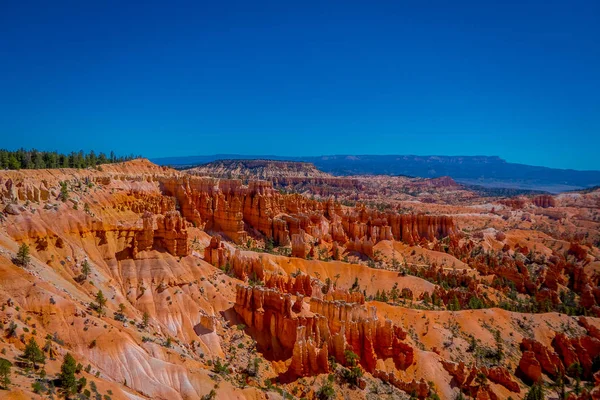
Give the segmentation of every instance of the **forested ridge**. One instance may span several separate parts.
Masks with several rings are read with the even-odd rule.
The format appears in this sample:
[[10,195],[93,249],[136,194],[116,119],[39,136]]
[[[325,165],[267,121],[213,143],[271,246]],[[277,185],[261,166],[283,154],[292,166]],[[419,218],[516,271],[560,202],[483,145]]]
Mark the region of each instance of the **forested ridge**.
[[112,150],[108,156],[101,152],[97,155],[93,150],[88,153],[82,151],[63,154],[56,152],[39,151],[34,149],[30,150],[20,149],[13,151],[4,149],[0,149],[0,169],[10,169],[12,170],[25,169],[64,168],[81,168],[94,167],[103,164],[114,163],[126,161],[140,157],[131,155],[122,157],[116,156]]

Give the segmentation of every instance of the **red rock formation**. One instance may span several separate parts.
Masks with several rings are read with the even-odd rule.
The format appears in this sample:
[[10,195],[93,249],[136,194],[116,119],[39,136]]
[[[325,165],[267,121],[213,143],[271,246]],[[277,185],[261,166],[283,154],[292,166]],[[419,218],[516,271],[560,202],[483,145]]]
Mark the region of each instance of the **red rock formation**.
[[520,393],[520,388],[517,382],[513,379],[511,375],[506,368],[500,366],[496,366],[488,369],[482,368],[482,372],[487,376],[489,380],[493,382],[503,386],[512,392]]
[[363,238],[358,238],[358,237],[353,240],[348,241],[346,244],[348,250],[357,252],[362,253],[372,258],[374,254],[373,251],[373,247],[375,243],[370,239],[365,236],[361,237]]
[[559,288],[559,284],[564,285],[567,283],[566,279],[563,277],[562,272],[564,267],[559,263],[554,263],[547,266],[546,273],[544,279],[544,286],[551,290],[556,292]]
[[163,215],[158,215],[156,218],[157,229],[154,233],[155,240],[159,240],[170,254],[178,256],[186,256],[189,254],[187,230],[185,221],[181,216],[178,211],[170,211]]
[[221,239],[217,236],[212,237],[209,245],[204,250],[204,260],[213,265],[219,268],[225,266],[229,261],[230,255],[230,251],[224,245],[221,241]]
[[244,256],[238,248],[230,257],[229,261],[230,265],[233,269],[234,274],[241,280],[246,281],[251,278],[251,279],[265,282],[265,273],[264,271],[262,257],[256,258]]
[[[336,289],[329,292],[322,296],[322,300],[331,301],[340,301],[348,303],[363,304],[365,303],[365,299],[363,293],[357,291],[351,292],[344,290],[340,290]],[[318,298],[319,293],[317,293],[317,296],[313,297]]]
[[300,233],[294,234],[292,235],[291,244],[292,251],[291,254],[292,257],[305,258],[307,257],[310,251],[310,246],[306,240],[304,231],[300,229]]
[[274,218],[273,221],[273,239],[276,244],[280,246],[286,246],[290,245],[290,236],[287,223],[284,219]]
[[313,288],[310,275],[300,274],[295,277],[293,276],[285,277],[281,275],[272,275],[266,278],[265,286],[269,288],[274,288],[281,292],[297,295],[308,296],[310,297],[313,293]]
[[497,201],[500,203],[514,209],[521,209],[525,207],[527,203],[527,199],[520,197],[513,197],[513,198]]
[[296,341],[293,348],[292,359],[289,369],[295,376],[309,376],[329,372],[328,353],[328,346],[324,341],[319,348],[317,343],[311,336],[307,337],[306,330],[306,326],[298,326],[296,334]]
[[574,373],[568,368],[577,362],[582,367],[584,377],[590,378],[592,374],[592,366],[594,358],[600,354],[600,340],[589,336],[581,336],[569,338],[564,333],[559,333],[554,337],[552,344],[558,354],[566,367],[567,373]]
[[532,351],[524,351],[522,355],[521,359],[519,363],[519,369],[529,381],[534,382],[538,382],[541,378],[542,373],[542,369],[541,365],[537,359],[536,354]]
[[541,195],[534,197],[532,200],[533,204],[537,206],[538,207],[546,208],[551,207],[555,207],[556,203],[554,197],[550,195]]
[[579,261],[585,260],[587,256],[587,251],[584,247],[577,243],[571,243],[569,248],[568,253],[569,254],[573,255]]
[[380,379],[385,382],[389,383],[398,388],[408,393],[414,393],[419,399],[423,399],[429,396],[430,389],[428,384],[422,379],[418,382],[413,379],[411,382],[404,382],[399,379],[393,372],[387,372],[379,370],[375,370],[373,373],[373,376]]
[[536,293],[535,297],[537,304],[548,305],[556,305],[560,303],[559,297],[556,291],[553,291],[547,288],[544,288]]
[[592,337],[600,340],[600,329],[590,323],[586,317],[580,317],[578,321],[581,326],[585,328],[590,336]]
[[[124,232],[134,232],[134,237],[132,241],[131,252],[132,257],[135,258],[140,251],[150,250],[157,245],[166,249],[170,254],[178,256],[187,256],[189,253],[186,223],[177,211],[169,211],[164,215],[154,215],[147,210],[142,217],[142,229],[135,228],[123,229],[119,229],[120,235]],[[106,230],[100,229],[95,229],[95,235],[101,237],[106,235]]]
[[456,382],[459,387],[463,387],[466,383],[469,372],[468,367],[467,369],[463,361],[456,363],[448,362],[442,359],[442,364],[445,370],[454,378]]
[[479,374],[483,374],[491,381],[503,386],[509,390],[516,393],[520,393],[520,388],[517,382],[513,380],[510,374],[506,368],[498,366],[489,368],[483,367],[479,368],[475,367],[471,368],[466,367],[463,362],[455,363],[444,360],[441,361],[444,368],[454,379],[458,387],[462,390],[468,393],[473,397],[477,397],[484,395],[494,399],[496,396],[487,385],[479,382],[475,379]]
[[136,213],[141,214],[145,212],[149,212],[153,214],[165,214],[176,209],[175,198],[164,196],[159,193],[150,193],[139,190],[131,190],[130,195],[132,196],[122,200],[116,205],[123,211],[128,209]]
[[394,239],[416,244],[423,239],[432,240],[454,234],[456,230],[453,219],[447,216],[419,215],[401,215],[391,212],[386,213],[371,209],[359,204],[354,208],[344,208],[330,199],[326,202],[311,200],[296,194],[282,194],[274,190],[271,182],[261,181],[251,181],[246,187],[238,180],[218,180],[210,178],[184,177],[171,178],[162,179],[161,185],[165,193],[176,197],[185,218],[208,230],[218,230],[238,243],[245,242],[247,235],[245,225],[274,240],[277,245],[287,245],[291,242],[296,257],[309,252],[301,236],[302,231],[314,238],[328,242],[335,241],[354,250],[366,253],[372,252],[372,246],[379,241]]
[[580,300],[579,305],[587,309],[592,309],[596,304],[596,299],[593,288],[587,283],[580,288]]
[[[539,366],[543,372],[554,378],[565,372],[564,367],[558,355],[551,349],[549,349],[534,339],[524,338],[521,343],[521,349],[524,353],[521,362],[526,369],[530,366],[531,362],[530,358],[531,354],[524,355],[529,352],[533,353],[533,357],[537,360]],[[533,381],[537,381],[537,379],[532,379],[538,375],[534,368],[533,372],[536,372],[532,378],[524,368],[520,370]]]
[[585,271],[583,267],[579,265],[567,264],[565,270],[569,277],[569,287],[574,291],[578,293],[582,292],[587,285],[589,285],[590,280]]
[[[331,355],[340,363],[346,364],[345,351],[350,349],[358,355],[362,366],[369,372],[373,372],[378,358],[392,358],[399,369],[405,369],[414,362],[413,348],[402,342],[407,334],[388,320],[382,322],[375,316],[375,309],[368,309],[358,303],[348,303],[337,300],[333,301],[322,300],[314,298],[310,298],[310,311],[302,309],[302,296],[294,302],[292,295],[262,287],[248,287],[238,284],[236,300],[234,308],[248,326],[256,331],[257,341],[268,351],[272,351],[274,357],[282,359],[292,357],[290,372],[294,374],[304,376],[328,371],[327,357]],[[364,298],[359,294],[350,294],[349,297],[364,302]],[[306,285],[304,277],[300,281]]]

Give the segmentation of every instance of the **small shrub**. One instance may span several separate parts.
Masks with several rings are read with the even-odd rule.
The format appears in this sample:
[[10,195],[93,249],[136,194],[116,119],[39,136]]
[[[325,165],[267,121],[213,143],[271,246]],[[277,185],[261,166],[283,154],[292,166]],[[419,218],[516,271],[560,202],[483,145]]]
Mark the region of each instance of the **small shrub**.
[[218,374],[223,374],[228,372],[228,364],[224,363],[221,362],[220,358],[218,358],[212,363],[213,365],[213,372],[217,373]]
[[331,382],[327,381],[324,385],[320,387],[316,394],[317,398],[320,400],[330,400],[335,398],[335,391]]

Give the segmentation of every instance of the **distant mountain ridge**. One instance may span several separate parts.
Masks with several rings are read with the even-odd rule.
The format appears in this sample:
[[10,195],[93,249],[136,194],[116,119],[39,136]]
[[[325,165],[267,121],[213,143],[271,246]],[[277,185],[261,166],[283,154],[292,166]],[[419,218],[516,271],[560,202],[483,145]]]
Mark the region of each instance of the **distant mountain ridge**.
[[559,192],[586,188],[600,184],[600,171],[580,171],[569,169],[559,169],[514,163],[510,163],[497,156],[426,156],[404,155],[334,155],[295,157],[230,155],[211,155],[209,156],[173,157],[152,159],[155,163],[177,167],[193,166],[219,160],[250,160],[254,159],[310,162],[321,171],[338,176],[371,174],[376,175],[404,175],[428,178],[450,176],[459,182],[490,187],[515,188]]

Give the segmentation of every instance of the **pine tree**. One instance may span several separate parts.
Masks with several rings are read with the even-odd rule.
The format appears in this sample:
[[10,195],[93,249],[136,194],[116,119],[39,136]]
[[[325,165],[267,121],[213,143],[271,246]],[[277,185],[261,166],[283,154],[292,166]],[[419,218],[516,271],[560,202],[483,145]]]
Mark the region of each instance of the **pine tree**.
[[352,385],[358,385],[358,380],[363,376],[363,372],[358,363],[358,356],[353,352],[347,349],[344,354],[345,356],[347,368],[346,368],[341,372],[345,380]]
[[61,181],[60,184],[61,188],[60,197],[63,202],[65,202],[68,200],[69,196],[68,187],[68,183],[65,181]]
[[544,392],[543,388],[540,383],[536,383],[530,388],[529,392],[526,395],[524,399],[525,400],[544,400]]
[[30,261],[30,251],[29,246],[25,243],[23,243],[19,248],[16,258],[16,264],[24,267],[28,265]]
[[265,251],[270,253],[271,252],[273,251],[274,246],[274,242],[272,238],[268,237],[265,241]]
[[382,290],[381,295],[381,300],[382,302],[386,302],[387,304],[388,300],[388,296],[386,291],[384,290]]
[[45,363],[45,356],[33,336],[29,341],[25,348],[24,353],[22,357],[28,361],[33,365],[34,371],[37,367],[37,363]]
[[86,260],[84,260],[81,267],[81,271],[83,276],[87,279],[91,271],[91,269],[88,261]]
[[44,158],[42,153],[37,152],[33,158],[34,162],[34,168],[37,169],[41,169],[46,168],[45,161],[44,163]]
[[149,321],[150,316],[149,313],[145,311],[142,318],[142,326],[144,329],[148,327]]
[[496,355],[497,361],[500,362],[504,356],[503,345],[502,336],[501,338],[500,330],[496,330],[494,333],[494,336],[497,348]]
[[77,382],[77,389],[76,389],[79,394],[84,388],[85,388],[87,384],[87,380],[85,377],[81,377]]
[[67,353],[64,358],[63,362],[61,366],[61,371],[59,375],[60,384],[62,391],[66,398],[71,394],[75,394],[77,390],[77,381],[75,375],[77,365],[76,361],[73,356],[69,353]]
[[395,282],[390,292],[390,296],[391,300],[395,303],[399,296],[398,284],[396,283]]
[[460,303],[458,299],[455,294],[453,299],[450,304],[449,303],[448,309],[452,311],[459,311],[461,307],[460,308]]
[[98,311],[101,315],[107,302],[106,298],[104,297],[103,293],[100,289],[95,297],[96,307],[95,307],[97,311]]
[[479,309],[483,307],[483,305],[481,301],[478,297],[474,296],[470,298],[469,303],[469,308],[474,309]]
[[11,372],[12,363],[4,358],[0,358],[0,387],[7,389],[11,382],[10,378]]
[[425,292],[423,295],[423,301],[424,305],[428,305],[431,300],[431,298],[428,292]]

